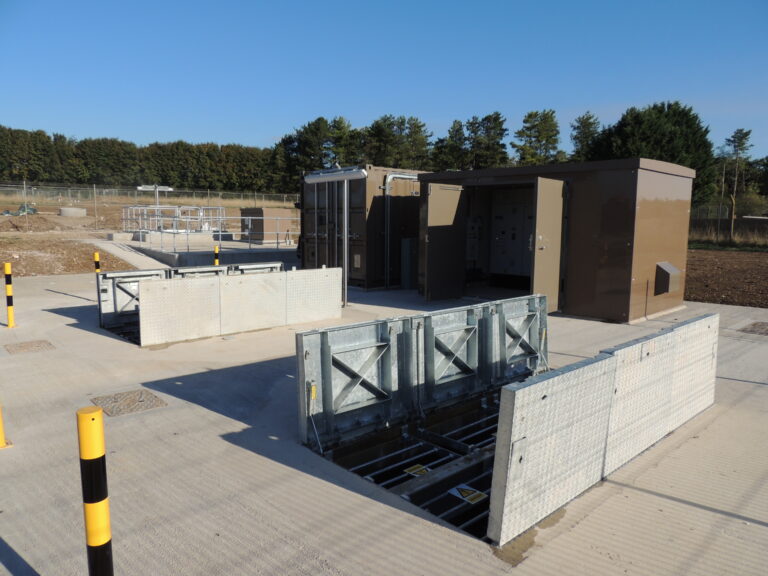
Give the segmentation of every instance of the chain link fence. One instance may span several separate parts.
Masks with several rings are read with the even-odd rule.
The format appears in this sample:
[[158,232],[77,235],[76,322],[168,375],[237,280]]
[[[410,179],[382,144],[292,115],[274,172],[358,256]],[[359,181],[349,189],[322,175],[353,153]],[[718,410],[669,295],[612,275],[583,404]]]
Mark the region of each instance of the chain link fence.
[[[112,200],[123,203],[128,201],[132,203],[155,203],[155,191],[140,191],[133,187],[114,187],[94,185],[85,186],[45,185],[33,185],[21,183],[0,183],[0,198],[24,198],[31,203],[77,203],[97,199]],[[291,206],[300,199],[298,194],[268,194],[253,192],[240,192],[204,190],[173,189],[175,190],[159,192],[159,199],[164,202],[170,200],[183,200],[193,204],[207,203],[223,200],[239,201],[244,205],[252,205],[256,206],[267,203],[275,203]]]

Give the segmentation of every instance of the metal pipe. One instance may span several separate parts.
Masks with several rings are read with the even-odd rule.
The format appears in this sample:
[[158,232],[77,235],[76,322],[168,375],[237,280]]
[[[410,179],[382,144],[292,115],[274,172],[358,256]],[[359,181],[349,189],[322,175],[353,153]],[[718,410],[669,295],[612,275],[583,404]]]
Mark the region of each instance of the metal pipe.
[[343,198],[342,202],[343,218],[343,230],[342,267],[343,277],[342,296],[342,306],[346,308],[348,301],[348,279],[349,257],[349,185],[348,180],[343,180]]
[[386,175],[384,186],[384,216],[385,220],[384,227],[385,260],[384,264],[385,268],[385,288],[388,289],[390,285],[391,231],[390,193],[392,181],[396,179],[411,180],[417,180],[418,176],[414,174],[402,173],[391,173]]

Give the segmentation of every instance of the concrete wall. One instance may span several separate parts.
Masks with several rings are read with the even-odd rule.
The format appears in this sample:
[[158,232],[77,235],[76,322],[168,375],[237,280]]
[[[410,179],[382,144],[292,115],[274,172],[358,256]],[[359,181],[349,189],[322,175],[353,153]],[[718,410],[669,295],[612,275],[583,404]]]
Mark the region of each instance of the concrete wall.
[[719,317],[711,315],[676,325],[655,335],[604,351],[595,358],[530,378],[523,383],[504,387],[502,391],[491,499],[488,537],[501,546],[506,543],[627,462],[713,403]]
[[492,486],[488,536],[501,545],[513,538],[600,480],[602,474],[606,431],[610,414],[612,389],[617,359],[606,354],[556,371],[552,371],[530,379],[519,385],[505,387],[502,392]]
[[341,269],[319,269],[234,276],[197,277],[142,281],[139,285],[139,310],[141,346],[149,346],[311,321],[341,317]]

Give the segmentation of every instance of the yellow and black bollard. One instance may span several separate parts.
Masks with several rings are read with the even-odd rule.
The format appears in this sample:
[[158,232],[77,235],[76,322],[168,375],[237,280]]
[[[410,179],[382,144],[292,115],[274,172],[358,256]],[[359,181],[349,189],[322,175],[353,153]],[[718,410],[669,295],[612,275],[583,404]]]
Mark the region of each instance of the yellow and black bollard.
[[93,255],[94,264],[95,268],[95,273],[99,274],[101,270],[100,267],[100,256],[99,252],[94,252]]
[[13,300],[12,273],[12,268],[11,263],[4,263],[5,285],[6,293],[7,315],[7,327],[11,328],[15,327],[14,309]]
[[215,245],[214,250],[214,265],[217,266],[219,265],[219,257],[220,247],[219,245]]
[[0,449],[6,448],[12,444],[6,440],[2,412],[2,404],[0,404]]
[[77,422],[86,537],[89,576],[113,576],[113,569],[110,516],[107,483],[103,415],[103,408],[96,406],[80,408],[77,412]]

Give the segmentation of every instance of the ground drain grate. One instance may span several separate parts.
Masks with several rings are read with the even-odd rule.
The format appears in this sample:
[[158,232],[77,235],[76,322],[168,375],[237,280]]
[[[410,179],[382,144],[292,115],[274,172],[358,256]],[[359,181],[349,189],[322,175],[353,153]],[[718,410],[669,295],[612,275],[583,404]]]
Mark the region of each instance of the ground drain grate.
[[48,340],[37,340],[33,341],[30,341],[4,345],[9,354],[19,354],[39,352],[56,349]]
[[768,336],[768,322],[755,322],[739,330],[745,333],[761,335]]
[[111,395],[96,397],[91,400],[94,404],[103,408],[104,412],[109,416],[118,416],[166,406],[166,402],[157,396],[146,390],[133,390],[135,391],[124,392]]

